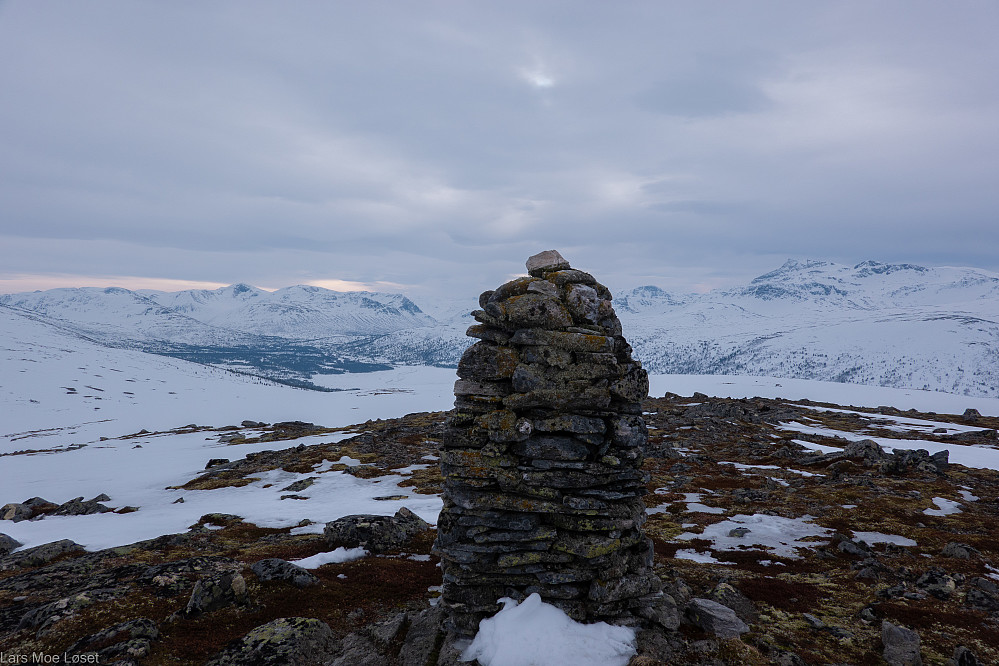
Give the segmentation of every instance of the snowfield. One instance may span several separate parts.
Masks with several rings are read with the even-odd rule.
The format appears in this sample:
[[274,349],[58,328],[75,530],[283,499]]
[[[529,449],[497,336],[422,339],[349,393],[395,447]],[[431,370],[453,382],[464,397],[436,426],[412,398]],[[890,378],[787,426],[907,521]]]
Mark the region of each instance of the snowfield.
[[[298,529],[320,531],[324,523],[352,513],[393,514],[403,505],[434,524],[441,505],[439,497],[417,494],[396,484],[413,470],[367,480],[331,471],[302,493],[309,501],[280,500],[280,489],[308,475],[273,470],[247,486],[206,491],[167,490],[197,477],[211,458],[238,459],[256,451],[339,440],[349,435],[340,433],[289,441],[238,445],[220,444],[217,432],[172,433],[167,431],[191,424],[220,427],[247,420],[273,422],[298,420],[336,427],[423,411],[448,410],[453,402],[454,370],[428,367],[400,367],[390,371],[314,377],[315,383],[338,390],[329,393],[298,389],[196,364],[131,350],[113,349],[0,307],[0,471],[3,493],[0,503],[19,502],[37,496],[56,503],[107,493],[111,507],[138,506],[134,513],[57,517],[15,523],[4,521],[2,531],[30,546],[68,537],[94,550],[184,530],[206,512],[234,513],[262,526],[287,527],[307,518],[316,524]],[[705,393],[718,396],[803,398],[854,406],[889,406],[959,414],[971,406],[986,415],[999,415],[999,399],[958,396],[935,392],[760,377],[657,375],[651,377],[652,395]],[[925,441],[919,438],[934,422],[894,418],[899,427],[912,429],[912,439],[876,440],[887,448],[949,449],[952,462],[999,469],[999,450]],[[783,427],[800,432],[860,439],[860,435],[789,422]],[[377,500],[372,498],[395,495],[405,499]],[[148,433],[120,440],[145,429]]]

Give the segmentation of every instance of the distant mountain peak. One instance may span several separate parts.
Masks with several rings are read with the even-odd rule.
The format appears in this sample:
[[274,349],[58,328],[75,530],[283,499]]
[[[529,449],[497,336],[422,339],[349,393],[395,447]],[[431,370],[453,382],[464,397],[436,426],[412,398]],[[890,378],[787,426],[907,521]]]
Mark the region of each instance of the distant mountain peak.
[[243,283],[239,283],[230,285],[229,289],[231,289],[233,295],[237,295],[250,292],[254,293],[258,291],[258,289],[250,285]]
[[788,258],[782,266],[774,270],[754,278],[751,283],[767,282],[775,279],[788,277],[793,274],[808,270],[835,266],[829,262],[817,260],[806,260],[802,261],[792,258]]
[[854,268],[858,277],[867,277],[873,275],[885,275],[901,271],[912,271],[920,273],[924,273],[930,270],[925,267],[913,264],[888,264],[871,260],[867,260],[856,265]]

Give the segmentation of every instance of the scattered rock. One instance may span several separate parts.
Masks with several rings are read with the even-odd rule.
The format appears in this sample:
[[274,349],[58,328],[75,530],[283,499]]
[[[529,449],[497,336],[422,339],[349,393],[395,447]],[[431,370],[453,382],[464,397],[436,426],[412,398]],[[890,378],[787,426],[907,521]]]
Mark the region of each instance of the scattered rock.
[[919,634],[915,631],[897,626],[885,620],[882,624],[883,657],[890,666],[922,666],[922,661],[920,654],[920,641]]
[[250,567],[261,581],[280,580],[287,581],[300,588],[319,584],[320,580],[308,570],[285,560],[277,558],[269,558],[257,562]]
[[687,605],[685,609],[685,615],[690,622],[703,630],[720,638],[736,638],[751,629],[736,614],[733,610],[715,601],[701,598],[694,598]]
[[362,515],[347,516],[328,523],[324,530],[324,536],[330,547],[344,546],[349,548],[362,547],[374,553],[379,553],[399,548],[421,531],[430,529],[430,525],[408,509],[402,506],[394,516]]
[[249,632],[241,639],[234,641],[220,653],[208,661],[205,666],[312,666],[324,664],[332,658],[337,647],[337,642],[330,627],[318,619],[297,617],[277,619],[255,628]]
[[230,459],[222,458],[211,458],[206,464],[204,469],[209,469],[215,467],[219,465],[228,464],[230,461]]

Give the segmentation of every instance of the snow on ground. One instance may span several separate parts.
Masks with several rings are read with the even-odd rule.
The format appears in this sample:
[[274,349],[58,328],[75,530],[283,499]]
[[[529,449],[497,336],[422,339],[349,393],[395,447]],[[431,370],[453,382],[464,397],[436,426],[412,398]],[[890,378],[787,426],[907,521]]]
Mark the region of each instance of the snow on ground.
[[866,418],[892,422],[896,425],[877,425],[883,429],[898,432],[918,432],[929,433],[939,429],[947,432],[943,434],[981,431],[982,427],[969,426],[947,422],[942,422],[891,415],[873,414],[851,410],[812,406],[802,406],[816,411],[850,414]]
[[692,395],[697,392],[719,397],[744,398],[754,397],[781,398],[792,400],[808,399],[819,402],[828,402],[848,406],[877,407],[885,404],[902,410],[911,409],[926,412],[961,414],[968,408],[976,408],[982,415],[999,416],[999,399],[958,395],[926,390],[904,389],[809,380],[748,376],[712,375],[650,375],[650,395],[654,397],[670,392],[682,395]]
[[[295,531],[321,531],[323,523],[351,513],[393,514],[403,505],[434,524],[442,503],[439,497],[415,494],[396,485],[404,476],[394,475],[365,480],[329,470],[329,463],[311,471],[317,483],[298,494],[308,500],[280,499],[282,488],[309,475],[276,470],[258,475],[259,480],[243,487],[200,491],[167,490],[199,476],[210,458],[238,459],[256,451],[343,440],[348,434],[334,434],[261,444],[227,445],[219,443],[217,433],[161,433],[190,423],[216,427],[251,420],[269,422],[299,420],[334,427],[452,407],[454,370],[426,367],[401,367],[384,372],[313,377],[314,382],[337,390],[329,393],[297,389],[188,362],[125,349],[112,349],[48,325],[0,312],[0,382],[0,503],[19,502],[37,496],[59,503],[81,496],[87,499],[106,492],[111,507],[137,506],[135,513],[50,517],[38,521],[4,522],[1,530],[30,546],[68,537],[94,550],[185,530],[206,512],[232,513],[263,526],[286,527],[308,518],[316,523]],[[783,396],[858,405],[882,405],[959,413],[972,406],[984,414],[999,414],[999,400],[811,381],[744,377],[672,375],[651,377],[652,395],[672,392],[738,396]],[[879,439],[882,446],[951,450],[951,462],[999,469],[999,450],[912,440]],[[784,424],[789,429],[861,440],[863,436],[797,424]],[[701,503],[690,497],[688,510],[719,511]],[[896,419],[898,425],[925,428],[933,423]],[[118,438],[144,429],[152,433],[130,439]],[[55,452],[11,455],[26,450]],[[375,497],[401,496],[402,500],[379,500]]]
[[[807,515],[795,519],[760,514],[752,515],[739,514],[717,523],[706,526],[701,534],[686,532],[678,536],[677,540],[685,541],[695,539],[703,539],[711,541],[713,550],[742,550],[753,545],[766,550],[769,554],[793,559],[798,557],[796,550],[803,547],[812,547],[826,543],[825,538],[815,542],[814,538],[828,536],[833,531],[811,523],[812,517]],[[743,534],[738,537],[732,534]]]
[[495,616],[481,620],[478,633],[462,655],[462,662],[477,659],[482,666],[520,666],[566,664],[577,666],[625,666],[635,653],[635,629],[610,625],[604,622],[583,625],[574,621],[561,610],[542,601],[536,592],[519,604],[513,599],[503,598],[498,601],[504,606]]
[[863,541],[870,545],[881,543],[889,543],[901,546],[909,547],[916,546],[917,542],[909,538],[897,535],[890,535],[877,532],[870,532],[854,531],[854,538],[859,541]]
[[353,561],[369,555],[368,551],[361,547],[351,548],[341,546],[332,551],[319,553],[309,557],[289,561],[305,569],[315,569],[327,564],[334,563],[336,564]]
[[[873,440],[888,452],[898,449],[926,449],[931,455],[943,450],[949,451],[949,462],[963,465],[967,467],[999,470],[999,449],[979,446],[937,442],[928,440],[883,438],[818,426],[812,426],[796,422],[786,422],[779,425],[780,428],[800,433],[830,437],[839,437],[850,441]],[[833,447],[824,447],[801,440],[794,440],[808,447],[828,449]]]
[[932,500],[936,507],[932,509],[928,508],[922,512],[927,515],[944,516],[962,512],[962,508],[959,502],[940,497],[933,497]]

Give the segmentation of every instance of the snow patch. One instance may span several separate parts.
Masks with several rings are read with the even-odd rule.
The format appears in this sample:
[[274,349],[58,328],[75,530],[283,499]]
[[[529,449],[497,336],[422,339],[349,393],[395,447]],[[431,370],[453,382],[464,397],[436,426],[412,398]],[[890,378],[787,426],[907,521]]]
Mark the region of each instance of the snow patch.
[[289,561],[305,569],[316,569],[323,565],[332,563],[337,564],[353,561],[369,555],[368,551],[361,547],[353,548],[348,549],[342,546],[332,551],[319,553],[310,557]]
[[540,666],[562,664],[572,664],[576,666],[625,666],[636,652],[634,629],[610,625],[604,622],[584,625],[573,621],[561,610],[542,601],[536,592],[519,604],[514,599],[502,598],[498,601],[504,606],[497,614],[480,622],[478,633],[460,657],[463,662],[477,659],[482,666]]

